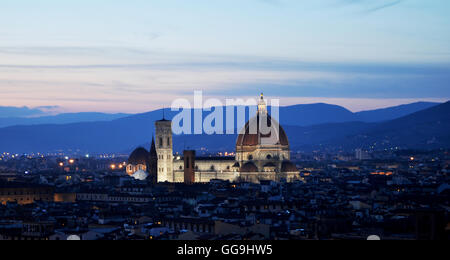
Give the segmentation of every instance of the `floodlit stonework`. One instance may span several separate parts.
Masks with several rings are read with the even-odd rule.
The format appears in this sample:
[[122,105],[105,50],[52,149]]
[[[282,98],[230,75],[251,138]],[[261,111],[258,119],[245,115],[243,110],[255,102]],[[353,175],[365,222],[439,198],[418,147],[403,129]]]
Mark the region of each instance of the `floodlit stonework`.
[[[215,179],[232,181],[242,181],[258,183],[262,180],[267,180],[278,181],[285,180],[289,182],[299,179],[299,172],[295,165],[290,162],[290,148],[288,138],[282,126],[268,114],[266,102],[262,95],[258,104],[258,110],[257,115],[250,119],[245,126],[239,133],[236,143],[236,157],[195,157],[195,182],[200,183],[206,183]],[[157,178],[158,182],[164,182],[181,183],[185,182],[185,162],[183,156],[173,156],[172,122],[168,120],[164,119],[155,123],[155,132],[157,163]],[[145,170],[141,165],[149,165],[149,163],[141,163],[137,160],[138,165],[128,164],[127,171],[131,176],[135,170]],[[145,152],[137,150],[134,153],[142,156]],[[259,129],[266,125],[269,129]]]

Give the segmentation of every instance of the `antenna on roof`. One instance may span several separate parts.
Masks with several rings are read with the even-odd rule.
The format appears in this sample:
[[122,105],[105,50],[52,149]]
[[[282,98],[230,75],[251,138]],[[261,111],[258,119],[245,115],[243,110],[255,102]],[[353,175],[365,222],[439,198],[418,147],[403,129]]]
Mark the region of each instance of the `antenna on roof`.
[[163,120],[165,120],[165,106],[163,106]]

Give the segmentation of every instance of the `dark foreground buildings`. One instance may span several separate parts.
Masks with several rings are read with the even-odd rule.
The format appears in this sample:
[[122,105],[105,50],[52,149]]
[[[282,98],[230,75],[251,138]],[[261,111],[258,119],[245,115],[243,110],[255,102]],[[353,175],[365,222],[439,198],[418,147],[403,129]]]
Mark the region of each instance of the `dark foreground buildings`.
[[[383,151],[371,154],[358,150],[354,155],[317,152],[309,154],[291,153],[286,134],[281,133],[279,143],[263,146],[260,133],[253,135],[242,132],[237,139],[235,157],[226,157],[213,154],[200,156],[194,151],[185,151],[182,157],[172,153],[171,121],[161,120],[156,123],[156,136],[149,150],[138,148],[129,156],[89,156],[74,158],[63,156],[17,156],[5,157],[0,162],[0,240],[173,240],[270,240],[342,240],[365,239],[374,235],[386,240],[448,240],[450,230],[450,156],[448,150],[426,151]],[[265,104],[262,98],[256,120],[265,116]]]
[[[376,235],[386,240],[444,240],[449,238],[450,223],[449,212],[450,207],[449,162],[446,153],[438,152],[431,158],[415,156],[413,162],[409,157],[386,160],[344,162],[328,161],[319,162],[307,161],[299,162],[301,171],[298,182],[276,182],[268,180],[259,183],[212,180],[208,183],[154,183],[148,180],[139,180],[129,176],[122,171],[102,170],[63,172],[59,170],[30,174],[5,174],[0,189],[0,239],[33,240],[63,240],[72,239],[95,240],[163,240],[179,239],[238,240],[244,239],[259,240],[271,239],[288,240],[330,239],[337,240],[367,239],[369,235]],[[189,166],[186,175],[193,176]]]

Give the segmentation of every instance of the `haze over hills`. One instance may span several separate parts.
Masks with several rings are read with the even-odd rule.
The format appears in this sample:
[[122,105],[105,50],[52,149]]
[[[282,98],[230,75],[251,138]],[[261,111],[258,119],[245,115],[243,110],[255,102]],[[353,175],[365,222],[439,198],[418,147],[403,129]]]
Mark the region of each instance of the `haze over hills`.
[[45,111],[43,109],[39,108],[18,107],[12,107],[0,106],[0,118],[7,118],[20,117],[41,116],[45,115]]
[[109,121],[129,116],[129,114],[111,114],[92,112],[84,112],[82,113],[67,113],[51,116],[34,117],[30,118],[22,117],[0,118],[0,128],[4,127],[20,125],[31,125],[54,124],[64,124],[84,122]]
[[379,122],[391,120],[398,118],[435,106],[440,103],[424,102],[415,103],[367,111],[358,112],[354,113],[341,106],[320,103],[316,104],[298,105],[280,108],[281,118],[281,123],[285,125],[300,126],[310,126],[320,124],[331,123],[354,122]]
[[[416,103],[399,108],[397,107],[376,111],[353,113],[342,107],[324,104],[300,105],[280,108],[281,122],[287,133],[293,149],[316,149],[324,146],[343,147],[350,149],[376,142],[383,143],[385,135],[390,138],[389,145],[396,145],[402,147],[410,146],[428,148],[441,146],[450,147],[448,135],[448,103],[439,105]],[[159,110],[151,112],[124,117],[110,121],[24,126],[13,126],[0,129],[0,152],[5,151],[19,153],[44,152],[62,150],[94,153],[113,152],[127,152],[140,145],[146,144],[150,141],[153,134],[154,121],[161,119],[163,112]],[[185,148],[196,149],[205,147],[212,151],[226,150],[233,151],[237,135],[220,135],[216,136],[196,135],[176,136],[174,142],[176,151],[180,151]],[[384,121],[405,113],[409,116],[399,118],[392,121]],[[166,117],[171,118],[177,113],[166,111]],[[366,122],[358,122],[357,117],[364,117]],[[422,107],[432,107],[416,113]],[[372,123],[376,118],[384,122]],[[211,112],[204,112],[203,117],[207,116]],[[415,127],[415,122],[422,127]],[[414,131],[408,134],[410,130]]]
[[[329,123],[310,126],[301,126],[283,125],[288,136],[292,150],[305,150],[307,151],[324,149],[331,150],[343,150],[350,151],[358,148],[379,150],[395,148],[404,149],[429,149],[450,148],[450,101],[397,119],[375,123],[357,122]],[[178,145],[182,144],[193,147],[206,147],[212,143],[221,150],[233,151],[235,142],[237,135],[226,138],[218,138],[213,141],[207,140],[212,137],[189,138],[189,136],[181,136],[176,139]],[[181,151],[179,146],[174,147]]]
[[360,145],[364,147],[372,146],[376,143],[378,148],[386,148],[396,146],[406,146],[410,148],[435,148],[450,147],[450,101],[443,104],[426,109],[398,119],[378,124],[364,131],[358,135],[348,136],[343,143],[350,146]]
[[[326,123],[352,122],[356,121],[367,122],[377,122],[390,120],[404,116],[424,109],[438,105],[440,103],[423,102],[419,102],[400,106],[354,113],[341,106],[320,103],[316,104],[308,104],[289,106],[280,108],[281,118],[281,123],[287,125],[307,126]],[[25,107],[20,108],[8,107],[0,107],[0,128],[12,126],[18,126],[50,124],[65,124],[86,122],[109,121],[126,117],[133,117],[140,118],[140,115],[146,116],[155,120],[159,119],[163,114],[162,109],[141,114],[133,115],[122,113],[112,114],[93,112],[71,113],[67,113],[55,115],[46,115],[44,111],[38,108],[32,109]],[[167,117],[171,118],[176,114],[166,109]],[[204,115],[206,118],[206,111]]]
[[387,108],[368,111],[364,111],[356,113],[358,121],[367,122],[377,122],[386,121],[401,117],[423,110],[433,107],[440,103],[422,102],[415,103],[397,106]]

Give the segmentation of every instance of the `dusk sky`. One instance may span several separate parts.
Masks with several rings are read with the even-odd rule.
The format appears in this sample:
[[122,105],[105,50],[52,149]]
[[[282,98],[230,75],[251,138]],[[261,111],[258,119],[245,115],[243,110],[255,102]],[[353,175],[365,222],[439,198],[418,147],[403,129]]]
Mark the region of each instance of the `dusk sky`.
[[57,111],[142,112],[169,105],[176,98],[193,96],[193,90],[203,90],[205,96],[226,98],[258,96],[261,91],[270,98],[281,97],[281,105],[321,102],[342,105],[354,111],[418,101],[446,101],[450,99],[450,1],[444,0],[183,0],[0,0],[0,106],[58,106]]

